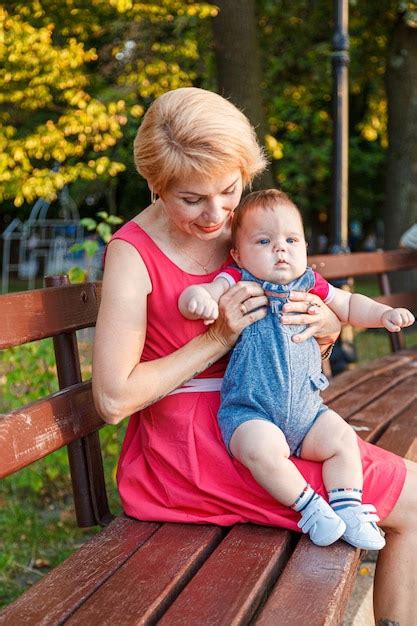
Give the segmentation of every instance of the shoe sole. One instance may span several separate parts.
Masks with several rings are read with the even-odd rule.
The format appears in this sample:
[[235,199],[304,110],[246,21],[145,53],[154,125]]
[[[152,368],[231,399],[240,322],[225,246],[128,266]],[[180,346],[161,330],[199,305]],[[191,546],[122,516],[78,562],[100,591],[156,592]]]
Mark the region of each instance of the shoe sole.
[[383,543],[372,542],[368,542],[367,545],[361,544],[360,546],[358,542],[355,543],[354,541],[347,538],[343,535],[342,534],[342,539],[346,542],[354,547],[367,550],[381,550],[386,544],[385,540]]

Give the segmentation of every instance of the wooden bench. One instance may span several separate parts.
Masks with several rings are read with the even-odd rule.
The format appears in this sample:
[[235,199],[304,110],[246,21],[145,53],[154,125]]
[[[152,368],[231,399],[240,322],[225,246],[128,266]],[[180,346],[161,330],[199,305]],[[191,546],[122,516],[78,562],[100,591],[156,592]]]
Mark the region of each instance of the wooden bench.
[[[309,257],[309,265],[330,281],[337,279],[360,277],[372,275],[377,276],[380,293],[375,299],[391,307],[405,307],[416,313],[417,305],[417,288],[394,293],[391,284],[391,275],[397,272],[417,269],[417,251],[405,249],[397,250],[369,252],[358,252],[349,254],[319,255]],[[405,348],[404,332],[399,333],[388,333],[393,352]]]
[[[76,330],[95,325],[101,289],[96,284],[66,285],[63,277],[48,278],[48,288],[0,296],[1,349],[53,336],[60,391],[0,417],[0,477],[7,476],[67,444],[74,492],[74,506],[78,524],[83,527],[101,524],[104,528],[63,563],[51,571],[0,614],[0,624],[9,626],[66,624],[88,626],[145,624],[178,625],[222,625],[239,624],[312,626],[340,624],[354,582],[361,553],[341,541],[327,548],[316,547],[306,537],[278,528],[244,525],[222,528],[214,526],[140,522],[124,516],[113,518],[107,503],[98,433],[103,424],[93,405],[90,382],[81,382]],[[417,461],[417,348],[400,351],[334,378],[324,400],[349,420],[363,438]],[[313,260],[324,275],[352,275],[353,259],[359,259],[361,268],[379,269],[391,253],[371,253],[367,255],[331,258],[319,256]],[[399,258],[409,259],[402,251]],[[412,261],[417,267],[417,254]]]

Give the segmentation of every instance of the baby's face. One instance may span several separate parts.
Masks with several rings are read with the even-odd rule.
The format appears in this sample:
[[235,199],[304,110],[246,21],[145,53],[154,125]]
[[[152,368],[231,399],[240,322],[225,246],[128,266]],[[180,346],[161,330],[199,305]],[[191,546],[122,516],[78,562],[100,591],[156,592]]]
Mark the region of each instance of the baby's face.
[[303,274],[307,265],[307,253],[303,227],[299,214],[292,206],[286,206],[273,209],[255,209],[245,215],[242,225],[237,235],[236,249],[232,251],[232,255],[238,266],[246,269],[259,279],[278,284],[286,284]]

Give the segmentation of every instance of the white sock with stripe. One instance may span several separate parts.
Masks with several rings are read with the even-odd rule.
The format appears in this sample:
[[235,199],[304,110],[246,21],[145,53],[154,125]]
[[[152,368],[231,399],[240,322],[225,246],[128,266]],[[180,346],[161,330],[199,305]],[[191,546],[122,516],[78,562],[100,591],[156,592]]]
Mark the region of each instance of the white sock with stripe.
[[308,483],[307,483],[304,489],[300,494],[296,500],[291,506],[295,511],[300,512],[304,510],[313,500],[320,497]]
[[332,507],[334,511],[340,510],[352,506],[358,506],[362,504],[362,490],[357,488],[337,488],[329,491],[328,493],[330,506]]

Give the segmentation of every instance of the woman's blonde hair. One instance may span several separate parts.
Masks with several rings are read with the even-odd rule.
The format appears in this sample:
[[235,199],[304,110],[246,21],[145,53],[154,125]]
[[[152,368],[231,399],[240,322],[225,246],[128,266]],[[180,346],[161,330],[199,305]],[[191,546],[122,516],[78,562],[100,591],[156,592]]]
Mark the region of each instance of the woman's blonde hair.
[[146,179],[151,190],[157,193],[163,193],[169,185],[177,179],[192,176],[216,177],[234,169],[241,170],[244,185],[250,184],[255,175],[265,169],[267,163],[264,153],[257,140],[255,132],[246,116],[230,102],[216,93],[201,89],[190,87],[170,91],[157,98],[148,109],[139,128],[134,143],[134,157],[137,170]]

